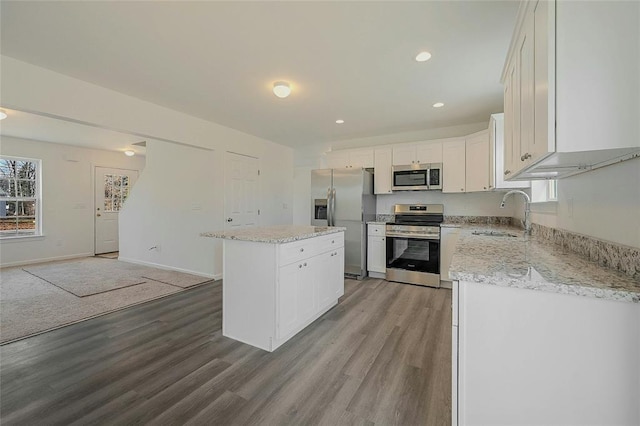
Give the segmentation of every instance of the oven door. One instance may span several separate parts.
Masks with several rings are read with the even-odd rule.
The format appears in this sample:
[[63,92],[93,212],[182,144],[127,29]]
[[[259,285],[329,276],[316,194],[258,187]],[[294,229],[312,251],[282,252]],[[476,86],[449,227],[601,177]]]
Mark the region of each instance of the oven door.
[[440,242],[439,238],[426,238],[415,236],[390,236],[386,234],[386,280],[435,287],[440,287]]

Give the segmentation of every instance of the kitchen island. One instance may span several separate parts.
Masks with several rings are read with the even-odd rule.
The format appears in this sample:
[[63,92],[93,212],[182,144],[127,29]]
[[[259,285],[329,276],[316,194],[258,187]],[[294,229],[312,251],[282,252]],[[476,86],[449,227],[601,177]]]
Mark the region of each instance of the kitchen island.
[[453,280],[453,365],[453,424],[640,424],[640,282],[637,277],[600,266],[560,246],[537,237],[525,236],[520,228],[494,226],[489,227],[462,225],[448,272]]
[[200,236],[223,239],[223,335],[268,351],[273,351],[338,303],[338,299],[344,294],[344,227],[293,226],[273,226],[204,233]]

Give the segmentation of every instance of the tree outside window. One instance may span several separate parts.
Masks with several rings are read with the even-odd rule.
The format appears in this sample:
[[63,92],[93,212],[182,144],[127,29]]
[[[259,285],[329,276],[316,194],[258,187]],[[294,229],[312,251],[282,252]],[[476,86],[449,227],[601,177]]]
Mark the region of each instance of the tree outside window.
[[39,215],[40,203],[39,171],[40,165],[40,160],[8,157],[1,156],[0,161],[0,238],[33,235],[38,235],[40,231]]

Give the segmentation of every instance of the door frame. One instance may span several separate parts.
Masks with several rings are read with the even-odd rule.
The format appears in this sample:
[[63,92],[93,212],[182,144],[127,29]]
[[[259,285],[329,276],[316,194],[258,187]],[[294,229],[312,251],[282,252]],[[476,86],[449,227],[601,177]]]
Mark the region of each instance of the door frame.
[[[97,177],[96,169],[100,168],[118,170],[120,170],[137,173],[136,182],[140,175],[140,170],[136,169],[129,169],[121,167],[113,167],[104,165],[100,165],[91,163],[91,175],[92,193],[91,212],[93,220],[92,222],[93,230],[93,256],[96,256],[97,246],[96,242],[97,236],[96,211],[97,206],[96,201],[97,194],[96,189],[96,175]],[[135,181],[134,184],[135,187]],[[119,223],[118,226],[119,229]]]

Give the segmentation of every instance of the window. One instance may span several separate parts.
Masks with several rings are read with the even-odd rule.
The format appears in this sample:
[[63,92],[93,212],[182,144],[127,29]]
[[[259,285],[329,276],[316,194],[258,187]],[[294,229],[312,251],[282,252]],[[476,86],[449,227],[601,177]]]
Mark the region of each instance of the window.
[[557,201],[557,180],[535,180],[531,182],[531,197],[533,203],[537,203]]
[[122,208],[125,201],[129,194],[129,177],[125,175],[107,174],[105,176],[104,189],[105,187],[104,208],[104,212],[119,212]]
[[40,235],[40,160],[1,156],[0,161],[0,238],[14,237],[34,235]]

